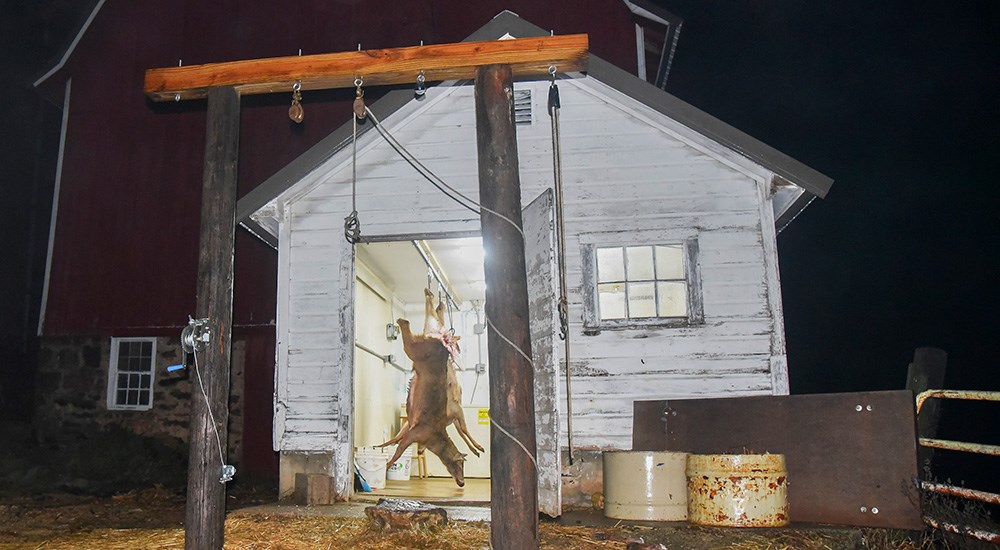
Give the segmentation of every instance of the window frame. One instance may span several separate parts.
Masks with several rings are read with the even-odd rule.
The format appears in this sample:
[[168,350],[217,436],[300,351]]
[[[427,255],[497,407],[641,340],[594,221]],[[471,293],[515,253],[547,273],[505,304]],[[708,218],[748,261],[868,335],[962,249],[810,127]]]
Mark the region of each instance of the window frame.
[[[153,404],[157,353],[157,339],[153,337],[112,337],[108,368],[108,380],[106,406],[108,410],[124,410],[143,411],[152,409]],[[130,374],[148,374],[150,378],[149,389],[136,388],[142,391],[147,391],[149,396],[147,404],[140,404],[132,405],[116,403],[117,392],[120,388],[117,383],[119,372],[126,372]],[[119,356],[121,343],[132,343],[130,342],[151,343],[151,351],[149,360],[148,371],[119,371]]]
[[[691,237],[680,239],[663,239],[655,238],[634,242],[581,239],[582,276],[583,280],[584,333],[590,335],[598,334],[602,330],[632,329],[650,327],[680,327],[695,326],[704,324],[703,304],[698,256],[699,249],[697,237]],[[680,246],[682,251],[683,270],[686,287],[687,315],[683,317],[653,317],[610,319],[600,319],[597,268],[597,250],[602,248],[631,247],[635,246]]]

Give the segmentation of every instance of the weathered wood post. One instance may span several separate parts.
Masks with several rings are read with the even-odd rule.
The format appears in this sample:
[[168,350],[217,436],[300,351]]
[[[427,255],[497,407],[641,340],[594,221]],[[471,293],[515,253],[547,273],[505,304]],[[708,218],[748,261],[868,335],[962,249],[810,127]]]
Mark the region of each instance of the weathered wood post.
[[[906,388],[912,390],[915,395],[929,389],[943,389],[947,362],[947,352],[938,348],[928,347],[915,348],[913,360],[908,367]],[[917,437],[935,438],[940,416],[940,401],[932,399],[925,402],[917,420]],[[931,463],[935,454],[933,448],[929,447],[919,446],[918,451],[919,468],[924,479],[930,480]]]
[[234,87],[222,87],[209,89],[207,116],[196,306],[196,318],[207,318],[211,339],[197,357],[200,376],[191,376],[192,384],[187,502],[185,521],[185,547],[189,549],[222,549],[224,541],[225,499],[225,485],[220,482],[223,460],[219,453],[227,448],[228,432],[232,304],[233,300],[233,269],[240,105],[240,96]]
[[533,365],[522,354],[531,356],[526,275],[523,238],[518,228],[496,214],[500,214],[521,227],[522,218],[517,148],[513,109],[512,70],[508,65],[488,65],[477,69],[475,85],[479,186],[482,209],[481,220],[485,256],[486,290],[486,314],[490,327],[488,334],[491,435],[491,547],[498,549],[525,549],[538,547],[538,512],[533,380]]

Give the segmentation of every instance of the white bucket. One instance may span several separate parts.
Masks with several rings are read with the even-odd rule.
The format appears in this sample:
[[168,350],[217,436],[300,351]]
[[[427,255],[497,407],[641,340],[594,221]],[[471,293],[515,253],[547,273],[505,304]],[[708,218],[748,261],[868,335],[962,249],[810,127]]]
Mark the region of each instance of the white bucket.
[[[411,467],[413,454],[414,444],[407,447],[398,460],[388,468],[387,475],[387,480],[402,481],[409,481],[411,474]],[[395,447],[390,448],[394,454]]]
[[685,471],[688,453],[657,451],[604,451],[603,459],[604,513],[606,517],[618,519],[655,521],[682,521],[687,519],[687,491]]
[[381,489],[385,488],[386,480],[386,469],[387,461],[391,456],[382,449],[375,447],[362,447],[355,450],[355,460],[360,474],[372,489]]

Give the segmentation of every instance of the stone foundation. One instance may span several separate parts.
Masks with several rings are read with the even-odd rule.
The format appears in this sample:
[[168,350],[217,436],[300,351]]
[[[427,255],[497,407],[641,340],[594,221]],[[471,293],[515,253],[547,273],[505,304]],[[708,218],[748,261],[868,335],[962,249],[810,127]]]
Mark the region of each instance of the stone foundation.
[[[182,456],[187,455],[190,399],[202,398],[192,366],[177,373],[166,373],[166,366],[181,363],[182,353],[178,337],[157,337],[152,406],[150,410],[108,410],[107,394],[111,338],[87,337],[42,337],[40,341],[36,390],[36,406],[34,422],[35,438],[38,443],[59,449],[61,453],[85,452],[88,442],[108,440],[127,447],[121,436],[131,434],[147,443],[140,445],[155,455],[165,449],[175,451]],[[244,346],[243,341],[233,341],[231,367],[228,463],[238,464],[242,453]],[[158,456],[136,456],[133,460],[149,464],[144,470],[156,477]]]

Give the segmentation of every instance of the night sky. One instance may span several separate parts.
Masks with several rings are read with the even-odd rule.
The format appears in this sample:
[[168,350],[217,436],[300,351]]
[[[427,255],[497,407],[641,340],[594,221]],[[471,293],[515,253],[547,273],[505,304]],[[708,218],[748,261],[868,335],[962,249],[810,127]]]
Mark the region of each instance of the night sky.
[[994,1],[953,3],[899,2],[715,2],[672,0],[660,3],[685,20],[667,90],[835,179],[828,198],[816,201],[778,236],[791,383],[793,393],[897,389],[904,386],[907,366],[917,346],[936,346],[949,352],[949,387],[998,389],[997,318],[1000,302],[996,281],[1000,273],[998,196],[1000,63],[1000,4]]
[[[1000,170],[998,100],[1000,96],[1000,4],[995,0],[954,3],[771,0],[753,1],[658,0],[663,7],[685,19],[667,91],[835,179],[828,198],[816,201],[778,236],[790,375],[793,393],[898,389],[904,386],[907,365],[916,346],[937,346],[949,352],[947,387],[1000,390],[997,374],[1000,259],[1000,215],[996,213]],[[8,134],[2,142],[4,200],[50,204],[52,145],[58,143],[58,118],[35,105],[28,83],[46,70],[55,54],[68,43],[92,2],[0,0],[3,68],[2,112]],[[24,234],[32,223],[47,230],[47,220],[7,209],[3,223],[15,260],[4,265],[4,334],[26,335],[35,321],[18,312],[35,298],[27,283],[38,271],[26,247],[44,245],[44,236]],[[55,138],[38,136],[55,127]]]

